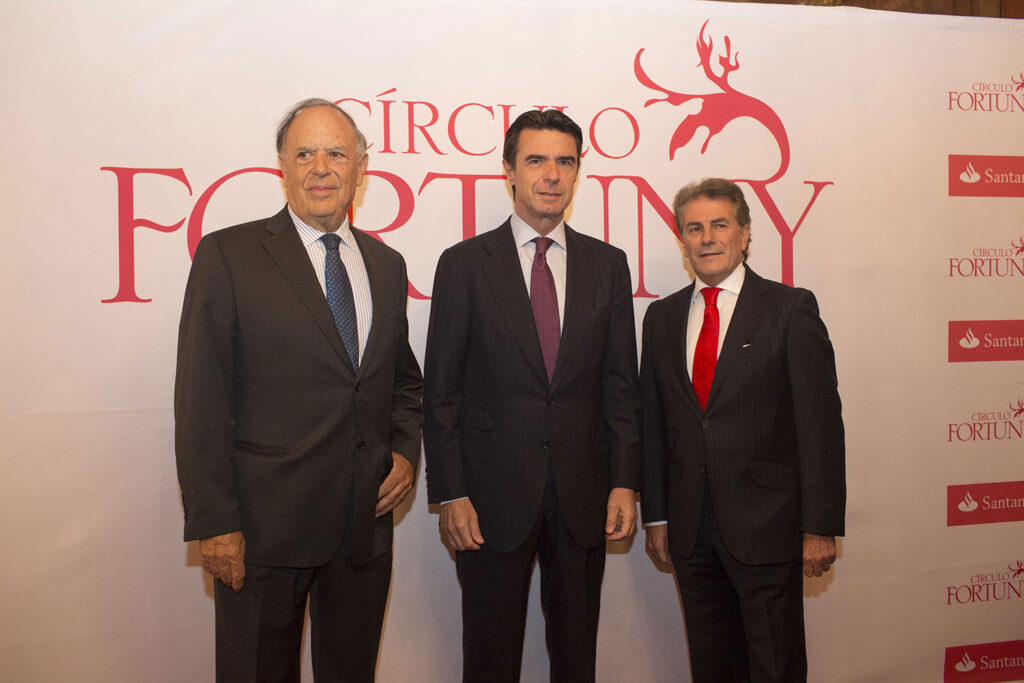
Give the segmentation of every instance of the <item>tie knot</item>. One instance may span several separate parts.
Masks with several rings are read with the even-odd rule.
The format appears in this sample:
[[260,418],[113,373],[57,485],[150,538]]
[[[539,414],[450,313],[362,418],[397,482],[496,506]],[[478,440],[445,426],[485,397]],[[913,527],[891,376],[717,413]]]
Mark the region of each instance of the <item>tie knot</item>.
[[544,255],[550,246],[553,242],[552,238],[546,237],[538,237],[533,240],[536,245],[536,253],[539,255]]
[[335,233],[327,233],[322,236],[321,240],[325,245],[328,251],[337,251],[341,241],[341,237]]
[[722,288],[714,287],[706,287],[701,290],[706,306],[716,306],[718,295]]

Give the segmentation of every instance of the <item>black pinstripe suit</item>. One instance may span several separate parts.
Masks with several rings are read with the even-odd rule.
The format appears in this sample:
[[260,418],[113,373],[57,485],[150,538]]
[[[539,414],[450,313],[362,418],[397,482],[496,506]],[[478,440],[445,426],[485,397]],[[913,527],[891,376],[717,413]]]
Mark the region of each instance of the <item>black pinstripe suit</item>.
[[[799,577],[803,532],[840,537],[844,532],[845,490],[844,434],[833,350],[812,293],[762,279],[748,268],[721,351],[705,411],[701,409],[688,374],[684,350],[692,285],[650,306],[644,321],[641,379],[644,411],[645,484],[642,505],[644,521],[668,520],[669,549],[677,566],[705,560],[704,534],[710,533],[735,566],[756,576],[780,569],[789,577],[790,607],[799,611],[769,629],[791,629],[782,639],[803,654],[802,592]],[[695,631],[708,631],[712,626],[699,622],[700,605],[690,605],[680,576],[696,678],[701,681],[696,664],[702,653],[693,651]],[[752,616],[741,603],[735,616],[750,633]],[[709,618],[720,621],[728,618],[720,611]],[[715,665],[724,673],[729,664]]]
[[[507,221],[497,229],[450,247],[440,258],[436,271],[425,364],[425,442],[429,502],[436,503],[468,496],[478,515],[486,550],[475,553],[511,554],[533,537],[543,510],[556,509],[569,533],[564,539],[586,549],[596,549],[603,569],[604,529],[609,491],[615,487],[638,489],[642,478],[635,329],[628,265],[623,251],[566,227],[567,264],[563,330],[554,377],[549,384],[511,225]],[[503,612],[498,603],[468,604],[467,579],[462,567],[464,613],[482,610],[491,616],[476,627],[464,622],[464,630],[488,627]],[[588,589],[594,620],[585,639],[596,639],[596,611],[602,571],[596,571],[596,586]],[[509,641],[521,650],[523,622],[505,626],[519,633],[494,634],[492,641]],[[506,680],[512,672],[474,672],[485,681]]]

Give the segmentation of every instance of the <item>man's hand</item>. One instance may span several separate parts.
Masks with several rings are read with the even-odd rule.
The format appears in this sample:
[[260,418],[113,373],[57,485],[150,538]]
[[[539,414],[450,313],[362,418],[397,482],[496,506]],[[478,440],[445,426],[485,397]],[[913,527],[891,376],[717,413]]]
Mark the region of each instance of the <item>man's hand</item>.
[[608,497],[605,532],[607,541],[619,541],[628,539],[634,533],[637,517],[637,513],[635,492],[631,489],[623,488],[613,488]]
[[479,550],[484,541],[479,526],[477,514],[469,498],[462,498],[443,504],[440,513],[440,528],[442,536],[448,545],[456,550]]
[[835,562],[837,554],[835,536],[825,536],[809,533],[804,533],[802,555],[804,574],[807,578],[813,576],[819,577],[828,572],[831,565]]
[[393,466],[390,472],[378,490],[378,499],[375,511],[375,517],[380,517],[390,512],[399,505],[412,488],[414,481],[414,469],[409,461],[399,454],[392,452]]
[[245,540],[241,531],[233,532],[200,540],[199,545],[204,570],[211,574],[215,580],[219,578],[224,584],[237,592],[241,591],[245,575],[244,557],[245,545]]
[[668,549],[668,543],[667,524],[661,524],[646,527],[646,550],[656,563],[666,565],[673,564]]

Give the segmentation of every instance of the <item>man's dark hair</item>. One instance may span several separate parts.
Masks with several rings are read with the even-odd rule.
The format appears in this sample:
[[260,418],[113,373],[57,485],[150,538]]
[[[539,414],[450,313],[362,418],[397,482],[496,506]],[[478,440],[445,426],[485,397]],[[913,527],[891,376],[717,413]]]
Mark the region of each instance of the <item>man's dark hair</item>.
[[554,130],[571,135],[576,143],[578,163],[582,148],[582,130],[572,119],[557,109],[540,110],[529,110],[518,116],[508,129],[505,135],[503,151],[503,159],[510,166],[514,167],[517,153],[520,134],[524,129],[537,130]]
[[334,109],[343,115],[356,131],[357,141],[357,153],[360,160],[365,153],[367,144],[366,139],[350,115],[332,101],[321,98],[309,98],[294,105],[282,119],[278,127],[276,135],[276,148],[279,155],[283,153],[285,141],[290,127],[297,115],[308,109],[316,107],[326,107]]
[[[723,178],[705,178],[698,182],[690,183],[679,190],[675,197],[673,204],[673,210],[678,233],[681,239],[683,235],[683,211],[685,206],[696,199],[703,198],[714,200],[725,199],[733,205],[735,218],[740,227],[749,226],[751,221],[749,207],[739,186],[735,183]],[[748,237],[748,248],[743,251],[744,260],[747,259],[751,238]]]

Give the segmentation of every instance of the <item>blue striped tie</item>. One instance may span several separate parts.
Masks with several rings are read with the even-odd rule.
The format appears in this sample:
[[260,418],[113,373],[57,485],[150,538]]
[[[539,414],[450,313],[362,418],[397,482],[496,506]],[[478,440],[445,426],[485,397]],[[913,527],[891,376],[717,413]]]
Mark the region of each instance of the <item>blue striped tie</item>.
[[326,298],[336,323],[337,329],[346,348],[354,370],[358,370],[358,358],[359,348],[357,318],[351,284],[345,267],[340,258],[339,250],[340,236],[334,233],[327,233],[321,239],[326,248],[325,269]]

